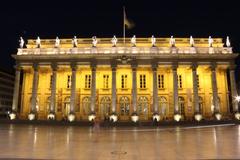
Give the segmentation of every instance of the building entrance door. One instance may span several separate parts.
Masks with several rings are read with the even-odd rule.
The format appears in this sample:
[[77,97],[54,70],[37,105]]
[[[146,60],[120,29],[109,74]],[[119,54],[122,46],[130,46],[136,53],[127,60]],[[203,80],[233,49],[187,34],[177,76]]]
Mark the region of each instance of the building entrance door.
[[100,118],[103,120],[107,118],[109,118],[111,109],[110,106],[111,106],[111,102],[110,97],[104,96],[106,97],[102,97],[100,103]]
[[141,96],[140,98],[139,96],[137,110],[140,120],[148,120],[149,110],[149,102],[147,97],[143,96]]
[[130,101],[129,97],[125,96],[121,96],[119,100],[120,117],[120,120],[129,120],[130,114]]

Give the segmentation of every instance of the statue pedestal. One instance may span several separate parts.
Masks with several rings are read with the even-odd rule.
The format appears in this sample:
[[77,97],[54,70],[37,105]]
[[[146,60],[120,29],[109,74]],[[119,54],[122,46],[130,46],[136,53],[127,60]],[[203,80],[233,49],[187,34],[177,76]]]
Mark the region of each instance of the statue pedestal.
[[49,121],[50,120],[55,120],[55,114],[53,113],[49,113],[47,117]]
[[178,122],[180,121],[182,116],[179,114],[175,114],[174,116],[174,120]]
[[112,116],[111,114],[109,118],[110,122],[115,122],[119,119],[118,118],[116,114],[112,114]]
[[16,113],[13,112],[9,114],[10,121],[11,120],[15,120],[17,117]]
[[161,118],[159,114],[154,114],[153,117],[153,121],[156,122],[154,121],[159,122],[160,121],[160,117]]
[[238,112],[237,111],[234,115],[237,120],[240,120],[240,113]]
[[195,120],[197,121],[201,121],[202,119],[202,115],[198,113],[194,115]]
[[73,122],[75,119],[75,115],[71,113],[68,115],[68,120],[69,122]]
[[36,114],[35,113],[31,113],[28,115],[28,119],[31,121],[36,119]]

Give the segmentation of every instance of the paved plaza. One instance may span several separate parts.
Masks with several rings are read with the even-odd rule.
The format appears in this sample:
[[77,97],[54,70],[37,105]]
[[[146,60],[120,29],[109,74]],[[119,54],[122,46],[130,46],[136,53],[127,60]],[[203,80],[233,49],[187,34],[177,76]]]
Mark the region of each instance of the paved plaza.
[[240,159],[240,126],[232,124],[207,126],[189,127],[165,127],[153,128],[143,127],[139,128],[133,127],[101,128],[98,130],[94,130],[90,127],[68,126],[38,125],[8,124],[0,124],[0,159],[73,159],[96,160],[136,160],[179,159]]

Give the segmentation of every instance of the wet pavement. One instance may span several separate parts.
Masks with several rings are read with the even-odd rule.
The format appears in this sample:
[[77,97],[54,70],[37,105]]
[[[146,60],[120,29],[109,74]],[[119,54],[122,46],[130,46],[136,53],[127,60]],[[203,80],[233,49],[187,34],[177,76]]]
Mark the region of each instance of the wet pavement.
[[133,160],[184,159],[240,159],[240,125],[229,124],[227,125],[222,125],[190,127],[171,127],[153,128],[143,127],[139,128],[133,127],[101,128],[98,130],[94,130],[90,127],[68,126],[35,125],[11,124],[0,124],[0,159],[69,159],[98,160]]

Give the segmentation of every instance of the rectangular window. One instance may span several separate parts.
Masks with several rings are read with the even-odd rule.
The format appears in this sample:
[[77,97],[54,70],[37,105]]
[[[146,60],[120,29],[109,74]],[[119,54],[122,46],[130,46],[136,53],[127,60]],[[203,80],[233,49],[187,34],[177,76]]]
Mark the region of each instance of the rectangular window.
[[108,89],[109,87],[109,75],[103,75],[103,87],[104,89]]
[[197,87],[200,88],[199,75],[197,75]]
[[91,87],[91,75],[85,75],[85,87],[86,89],[90,89]]
[[164,75],[158,75],[158,88],[160,89],[164,89]]
[[182,89],[182,75],[178,75],[178,88],[181,89]]
[[122,89],[127,88],[127,75],[121,75],[121,87]]
[[67,88],[70,89],[71,87],[71,75],[68,75],[67,78]]
[[145,89],[146,87],[146,75],[142,74],[140,76],[140,87],[141,89]]

